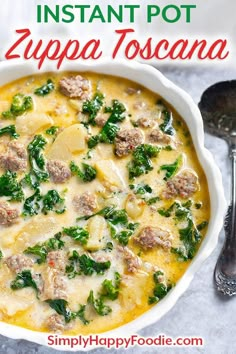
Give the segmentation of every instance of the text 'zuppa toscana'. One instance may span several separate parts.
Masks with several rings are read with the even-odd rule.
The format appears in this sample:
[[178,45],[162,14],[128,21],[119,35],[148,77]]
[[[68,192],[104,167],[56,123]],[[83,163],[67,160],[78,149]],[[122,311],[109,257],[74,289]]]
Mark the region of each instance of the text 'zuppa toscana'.
[[20,79],[0,88],[0,234],[0,320],[37,331],[76,334],[100,333],[120,326],[136,318],[164,298],[183,274],[196,253],[207,228],[210,215],[210,203],[206,178],[197,158],[187,126],[171,106],[156,94],[141,86],[125,79],[93,73],[64,72],[40,74]]

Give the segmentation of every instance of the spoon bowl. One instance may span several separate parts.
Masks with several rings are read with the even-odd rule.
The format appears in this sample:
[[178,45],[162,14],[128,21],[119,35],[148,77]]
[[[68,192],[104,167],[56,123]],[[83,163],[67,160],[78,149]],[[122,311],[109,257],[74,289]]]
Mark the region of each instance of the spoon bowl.
[[217,83],[209,87],[202,95],[199,105],[207,131],[212,134],[223,138],[227,140],[232,136],[236,135],[236,79],[231,81],[226,81]]
[[199,106],[203,119],[206,130],[210,133],[227,141],[229,145],[230,156],[232,161],[232,180],[231,205],[229,206],[224,225],[226,238],[223,248],[216,265],[214,275],[217,289],[223,293],[231,296],[236,294],[236,80],[217,83],[207,89],[202,95]]

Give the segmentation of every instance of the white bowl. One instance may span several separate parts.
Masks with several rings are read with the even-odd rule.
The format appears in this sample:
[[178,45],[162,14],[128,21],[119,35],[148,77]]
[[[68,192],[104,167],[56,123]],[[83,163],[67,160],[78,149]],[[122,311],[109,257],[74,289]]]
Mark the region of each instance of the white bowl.
[[[174,306],[178,299],[188,287],[196,271],[203,262],[212,252],[216,246],[221,228],[226,207],[226,203],[223,190],[221,174],[210,153],[204,146],[204,140],[203,123],[201,115],[196,105],[190,96],[167,79],[157,70],[150,66],[133,62],[121,61],[112,61],[108,59],[95,64],[71,64],[67,63],[62,66],[60,70],[77,71],[79,72],[88,71],[113,75],[130,79],[159,94],[174,107],[187,124],[191,134],[198,158],[205,172],[207,178],[209,190],[211,206],[211,217],[208,228],[207,234],[202,243],[198,252],[185,273],[168,295],[148,311],[134,320],[126,324],[111,331],[103,333],[103,336],[117,337],[126,337],[157,321]],[[21,77],[42,72],[55,71],[55,64],[47,63],[39,72],[35,64],[16,61],[0,63],[0,85],[1,85]],[[0,322],[0,334],[15,339],[25,339],[43,345],[47,345],[48,333],[35,332],[30,330]],[[63,347],[63,349],[72,351],[78,350],[78,347],[74,349]],[[62,349],[62,347],[55,346],[54,349]],[[92,346],[88,349],[93,349],[98,347]]]

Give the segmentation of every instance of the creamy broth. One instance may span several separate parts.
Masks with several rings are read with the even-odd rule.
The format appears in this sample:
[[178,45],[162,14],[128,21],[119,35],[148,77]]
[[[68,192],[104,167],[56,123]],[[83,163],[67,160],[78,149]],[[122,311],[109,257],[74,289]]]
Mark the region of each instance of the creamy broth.
[[[74,334],[100,333],[120,326],[136,318],[160,301],[184,274],[196,252],[206,232],[210,214],[210,203],[206,177],[197,157],[188,128],[176,111],[156,94],[141,86],[126,79],[87,72],[81,74],[85,81],[81,77],[71,81],[79,74],[66,72],[41,74],[19,79],[0,88],[0,109],[3,113],[0,129],[14,124],[18,136],[16,140],[7,133],[0,135],[0,227],[1,231],[0,248],[2,255],[0,271],[0,319],[5,322],[38,331],[48,332],[53,331]],[[4,181],[3,176],[14,179],[23,195],[16,200],[1,185]],[[37,135],[41,138],[44,146],[37,153]],[[14,95],[23,94],[15,105],[11,106]],[[58,304],[71,313],[67,316],[58,309]],[[44,181],[36,176],[38,170],[45,175]],[[113,133],[107,120],[113,121]],[[49,191],[57,192],[53,199]],[[100,93],[94,102],[95,93]],[[47,87],[41,88],[49,80]],[[34,248],[38,244],[38,254]]]

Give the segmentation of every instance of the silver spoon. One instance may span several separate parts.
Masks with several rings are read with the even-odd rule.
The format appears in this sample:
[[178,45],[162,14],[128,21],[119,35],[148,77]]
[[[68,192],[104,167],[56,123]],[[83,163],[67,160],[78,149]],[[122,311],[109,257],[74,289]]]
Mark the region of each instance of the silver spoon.
[[224,245],[215,268],[214,276],[217,289],[224,294],[231,296],[236,294],[236,80],[230,81],[220,82],[208,88],[202,95],[199,106],[204,122],[206,130],[210,133],[226,140],[229,145],[229,154],[232,161],[232,188],[231,203],[226,214],[224,226],[226,236]]

